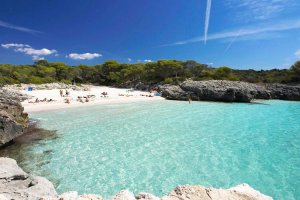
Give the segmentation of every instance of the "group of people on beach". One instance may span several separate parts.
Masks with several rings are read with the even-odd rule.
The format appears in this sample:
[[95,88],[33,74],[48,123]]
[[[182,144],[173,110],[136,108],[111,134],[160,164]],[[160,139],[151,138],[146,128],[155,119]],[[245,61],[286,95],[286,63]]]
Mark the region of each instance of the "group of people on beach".
[[56,100],[51,99],[47,100],[49,99],[45,98],[41,100],[38,98],[37,98],[33,101],[28,101],[29,103],[33,103],[46,102],[53,102]]
[[80,103],[89,102],[91,98],[92,99],[93,99],[97,96],[93,95],[89,95],[85,96],[81,97],[83,96],[79,96],[77,97],[77,101],[82,102]]

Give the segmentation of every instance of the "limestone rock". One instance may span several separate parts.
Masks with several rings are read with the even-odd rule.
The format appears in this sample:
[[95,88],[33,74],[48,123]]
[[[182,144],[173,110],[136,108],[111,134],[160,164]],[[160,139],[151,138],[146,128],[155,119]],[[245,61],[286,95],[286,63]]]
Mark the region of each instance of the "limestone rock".
[[77,200],[78,196],[78,193],[75,191],[69,191],[71,192],[67,192],[62,194],[58,197],[58,200]]
[[132,192],[131,192],[127,190],[123,190],[121,191],[117,194],[114,196],[109,199],[111,200],[136,200]]
[[23,112],[23,108],[20,102],[20,95],[17,93],[4,90],[0,90],[0,147],[9,142],[23,133],[28,124],[28,118],[27,114]]
[[229,190],[223,189],[208,188],[201,186],[180,186],[176,187],[173,191],[166,196],[161,199],[163,200],[271,200],[273,199],[267,196],[263,195],[262,195],[258,192],[254,194],[252,193],[253,188],[242,185],[240,187],[239,185],[239,190],[237,190],[227,189]]
[[89,194],[87,195],[81,195],[76,199],[79,200],[103,200],[103,198],[101,196]]
[[250,102],[254,99],[274,99],[289,100],[300,101],[300,86],[295,85],[271,84],[266,85],[249,83],[237,81],[212,80],[208,81],[195,81],[187,80],[182,83],[178,86],[170,85],[164,85],[160,87],[161,92],[163,97],[172,100],[186,100],[190,99],[198,101],[200,100],[209,101],[236,102]]
[[57,195],[52,183],[46,179],[41,177],[31,177],[20,168],[17,164],[15,160],[8,158],[0,158],[0,194],[8,199],[21,200],[38,200],[43,197],[45,199],[54,197]]
[[136,198],[138,200],[159,200],[161,199],[151,194],[147,193],[141,193],[137,195]]

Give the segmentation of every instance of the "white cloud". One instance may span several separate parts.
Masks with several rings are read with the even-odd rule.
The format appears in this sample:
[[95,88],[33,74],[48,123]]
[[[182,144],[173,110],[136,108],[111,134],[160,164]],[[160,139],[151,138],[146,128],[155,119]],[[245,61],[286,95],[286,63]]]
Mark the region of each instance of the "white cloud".
[[31,47],[29,45],[23,44],[12,43],[8,44],[2,44],[0,45],[4,48],[17,47],[21,48],[22,47]]
[[296,4],[297,6],[296,0],[225,0],[225,4],[228,8],[232,9],[232,12],[229,12],[229,14],[233,13],[237,19],[245,21],[266,20],[274,17],[285,11],[288,11],[290,7],[291,8],[295,7]]
[[21,52],[27,55],[33,56],[32,57],[33,60],[38,60],[43,59],[45,58],[41,56],[46,56],[54,54],[55,55],[57,55],[57,51],[53,49],[54,50],[46,49],[48,48],[36,49],[32,48],[30,45],[24,44],[8,43],[10,44],[2,44],[0,45],[4,48],[13,48],[15,52]]
[[24,27],[19,26],[8,23],[0,20],[0,27],[2,27],[10,29],[17,30],[19,31],[28,33],[33,34],[39,34],[43,32],[39,31],[36,30],[32,29],[31,29]]
[[23,48],[24,47],[20,48],[16,48],[15,51],[18,52],[22,52],[28,55],[37,56],[45,56],[57,53],[57,51],[55,50],[50,50],[45,48],[39,49],[34,49],[31,47],[27,47]]
[[76,60],[88,60],[93,59],[99,57],[103,56],[102,55],[97,53],[86,53],[80,54],[76,53],[72,53],[70,54],[66,57]]
[[[251,40],[251,36],[255,36],[259,34],[265,33],[266,38],[268,35],[267,33],[271,33],[285,31],[296,29],[300,29],[300,20],[291,20],[289,21],[283,21],[276,24],[264,24],[258,25],[254,27],[249,27],[241,28],[234,30],[229,30],[209,35],[206,40],[215,40],[222,39],[235,38],[238,34],[240,38],[241,37],[247,36],[249,40],[250,38]],[[186,40],[180,41],[174,43],[163,45],[159,46],[161,47],[168,46],[174,46],[187,44],[192,43],[200,42],[205,40],[206,39],[202,36],[198,37],[197,37]]]
[[145,59],[144,62],[149,63],[147,62],[151,62],[153,61],[149,59]]
[[298,50],[293,54],[298,58],[300,58],[300,49]]
[[130,58],[127,59],[129,63],[133,60]]
[[45,60],[45,58],[43,57],[41,57],[34,55],[32,56],[33,60]]

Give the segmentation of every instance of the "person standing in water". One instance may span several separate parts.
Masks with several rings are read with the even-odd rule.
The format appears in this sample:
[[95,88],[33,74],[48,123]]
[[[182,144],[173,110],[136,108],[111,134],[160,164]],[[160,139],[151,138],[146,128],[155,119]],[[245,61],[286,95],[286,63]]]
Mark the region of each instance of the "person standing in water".
[[189,104],[191,104],[191,98],[189,94],[188,97]]

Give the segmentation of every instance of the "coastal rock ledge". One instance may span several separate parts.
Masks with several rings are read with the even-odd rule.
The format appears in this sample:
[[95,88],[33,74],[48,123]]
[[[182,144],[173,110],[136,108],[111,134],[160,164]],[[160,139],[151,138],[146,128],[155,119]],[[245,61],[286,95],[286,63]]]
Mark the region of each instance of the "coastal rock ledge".
[[189,80],[185,81],[179,85],[164,85],[160,87],[161,92],[163,97],[170,100],[182,100],[186,101],[189,99],[197,101],[203,100],[206,101],[237,102],[250,102],[254,99],[275,99],[296,101],[300,101],[300,85],[271,84],[256,84],[244,82],[236,81],[215,80],[205,81],[193,81]]
[[[76,192],[69,192],[59,195],[56,192],[52,183],[46,179],[41,177],[33,177],[24,172],[17,164],[15,160],[8,158],[0,158],[0,200],[77,200],[103,200],[102,196],[87,194],[89,195],[80,195]],[[271,197],[264,195],[250,187],[248,184],[243,184],[229,189],[221,189],[209,188],[201,186],[179,186],[177,187],[167,195],[163,197],[157,197],[148,193],[141,193],[136,196],[131,192],[127,190],[123,190],[109,199],[112,200],[272,200]]]
[[15,138],[23,134],[28,125],[28,117],[27,113],[23,113],[24,109],[21,104],[20,101],[23,97],[20,93],[12,92],[8,92],[10,91],[0,89],[0,147],[11,141]]

